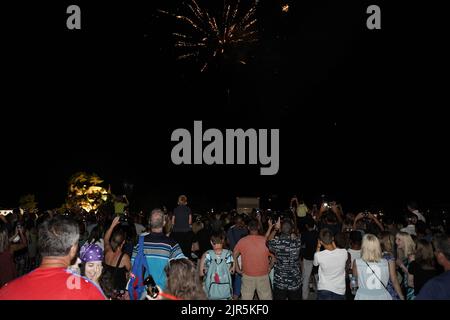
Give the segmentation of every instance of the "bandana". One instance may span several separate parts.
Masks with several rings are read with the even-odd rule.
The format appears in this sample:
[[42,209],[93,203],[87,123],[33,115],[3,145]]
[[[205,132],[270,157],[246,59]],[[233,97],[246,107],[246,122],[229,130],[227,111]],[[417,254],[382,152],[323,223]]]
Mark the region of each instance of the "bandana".
[[85,244],[81,247],[80,252],[80,258],[84,263],[91,262],[99,261],[103,261],[103,251],[101,247],[96,244]]

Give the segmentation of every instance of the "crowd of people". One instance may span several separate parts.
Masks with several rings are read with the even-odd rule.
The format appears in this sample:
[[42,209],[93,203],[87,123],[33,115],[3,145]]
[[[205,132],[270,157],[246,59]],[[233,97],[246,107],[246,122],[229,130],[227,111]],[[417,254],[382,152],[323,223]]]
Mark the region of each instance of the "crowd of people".
[[186,196],[180,196],[176,207],[170,213],[165,209],[155,209],[148,213],[129,213],[127,197],[118,197],[113,209],[87,213],[78,208],[64,214],[48,211],[43,213],[14,211],[10,215],[0,217],[0,299],[53,299],[134,300],[138,299],[199,300],[309,300],[407,300],[450,299],[450,249],[448,221],[424,216],[414,202],[409,203],[403,222],[365,211],[357,214],[344,212],[340,204],[323,202],[309,209],[305,203],[293,197],[290,209],[282,212],[255,209],[251,213],[229,212],[194,215],[188,205]]

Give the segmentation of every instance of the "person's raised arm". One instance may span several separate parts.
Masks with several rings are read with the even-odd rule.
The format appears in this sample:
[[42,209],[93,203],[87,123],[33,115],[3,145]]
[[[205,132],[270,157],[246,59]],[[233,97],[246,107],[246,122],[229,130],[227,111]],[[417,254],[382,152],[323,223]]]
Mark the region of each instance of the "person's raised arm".
[[335,213],[336,216],[340,224],[341,223],[342,225],[343,219],[343,215],[342,210],[341,212],[339,205],[338,207],[334,201],[331,207],[332,212]]
[[380,222],[374,215],[370,213],[369,216],[370,219],[379,227],[381,231],[384,231],[384,227]]
[[319,219],[317,220],[320,220],[322,216],[327,210],[327,208],[324,203],[323,203],[320,208],[318,214],[317,218]]
[[355,218],[353,224],[353,230],[356,230],[357,222],[363,218],[364,216],[364,214],[363,213],[359,213]]
[[265,235],[266,240],[269,240],[269,238],[271,234],[274,227],[274,224],[273,224],[271,219],[269,219],[268,222],[268,229]]
[[111,225],[105,234],[104,239],[104,245],[105,253],[108,251],[112,250],[110,243],[110,239],[113,231],[116,226],[120,224],[120,217],[118,216],[114,218]]
[[276,223],[273,228],[272,232],[269,234],[268,239],[266,236],[267,240],[272,240],[275,236],[276,232],[280,230],[281,228],[281,218],[279,217]]

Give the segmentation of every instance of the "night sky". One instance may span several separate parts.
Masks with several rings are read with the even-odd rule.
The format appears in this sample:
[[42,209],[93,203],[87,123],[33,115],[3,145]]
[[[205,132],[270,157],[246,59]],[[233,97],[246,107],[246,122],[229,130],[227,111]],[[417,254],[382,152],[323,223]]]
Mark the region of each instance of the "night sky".
[[[279,205],[288,206],[286,201],[294,192],[312,201],[323,193],[342,202],[344,206],[360,209],[373,204],[393,208],[402,207],[407,199],[415,198],[424,205],[438,205],[450,203],[445,182],[450,178],[447,159],[448,139],[448,118],[445,114],[447,81],[444,66],[446,34],[444,12],[409,1],[298,1],[261,0],[257,9],[258,43],[239,54],[248,59],[248,64],[219,63],[202,74],[196,62],[176,61],[178,53],[171,34],[180,28],[174,21],[158,14],[157,9],[172,10],[180,6],[181,1],[154,0],[145,3],[120,1],[57,1],[9,4],[3,10],[8,13],[1,23],[3,57],[2,78],[2,150],[0,173],[0,207],[16,206],[21,194],[35,193],[41,208],[57,207],[64,201],[69,175],[80,170],[97,173],[112,185],[113,192],[121,193],[125,182],[133,183],[134,188],[131,198],[135,208],[150,208],[163,204],[174,206],[178,193],[187,193],[193,208],[231,207],[237,195],[278,195]],[[259,166],[174,166],[170,159],[172,131],[177,128],[192,129],[194,120],[202,120],[204,128],[280,128],[280,170],[276,176],[259,176]],[[82,11],[82,31],[68,31],[65,25],[65,9],[70,4],[79,4]],[[366,7],[372,4],[380,5],[382,13],[382,30],[366,29]],[[281,13],[280,2],[290,3],[288,14]]]

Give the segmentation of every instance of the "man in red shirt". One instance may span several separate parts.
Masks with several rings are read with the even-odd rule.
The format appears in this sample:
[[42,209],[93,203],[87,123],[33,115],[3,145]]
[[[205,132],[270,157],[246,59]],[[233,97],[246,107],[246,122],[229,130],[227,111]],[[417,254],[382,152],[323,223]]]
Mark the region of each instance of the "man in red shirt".
[[89,280],[74,273],[67,269],[77,254],[78,249],[79,231],[78,224],[73,220],[67,217],[62,216],[58,216],[44,222],[39,228],[39,249],[42,256],[42,262],[39,268],[3,286],[0,290],[0,300],[105,300],[105,297],[101,289]]
[[236,245],[234,251],[234,261],[238,261],[238,257],[241,256],[242,262],[242,271],[239,265],[239,262],[235,264],[236,270],[239,274],[243,274],[241,292],[242,300],[252,300],[256,289],[260,301],[261,300],[272,300],[272,294],[269,276],[269,272],[271,267],[269,261],[270,253],[266,243],[266,237],[259,235],[259,222],[256,220],[251,220],[248,225],[249,235],[241,239]]

